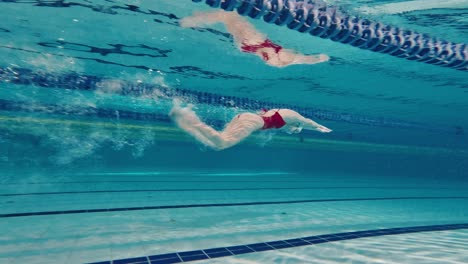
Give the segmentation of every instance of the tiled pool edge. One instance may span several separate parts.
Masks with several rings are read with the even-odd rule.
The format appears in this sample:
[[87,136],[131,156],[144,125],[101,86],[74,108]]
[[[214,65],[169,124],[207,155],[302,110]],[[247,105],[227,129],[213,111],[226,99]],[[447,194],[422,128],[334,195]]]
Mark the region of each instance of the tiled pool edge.
[[379,229],[338,233],[328,234],[296,238],[292,239],[264,242],[252,244],[240,245],[227,247],[213,248],[191,251],[179,252],[131,258],[88,263],[91,264],[159,264],[178,263],[217,258],[240,255],[250,253],[259,252],[310,245],[368,237],[414,233],[454,230],[464,229],[468,229],[468,223],[460,224],[435,225],[423,226],[403,227],[397,228]]

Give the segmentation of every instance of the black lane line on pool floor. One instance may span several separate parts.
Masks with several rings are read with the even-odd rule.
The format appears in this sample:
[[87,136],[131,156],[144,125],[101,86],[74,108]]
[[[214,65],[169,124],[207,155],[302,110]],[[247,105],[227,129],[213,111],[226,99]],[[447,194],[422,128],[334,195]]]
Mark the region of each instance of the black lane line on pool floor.
[[191,251],[181,252],[122,259],[89,263],[92,264],[160,264],[177,263],[225,257],[257,252],[271,251],[273,250],[326,243],[330,242],[348,240],[368,237],[372,237],[413,233],[441,231],[464,229],[468,229],[468,223],[460,224],[436,225],[398,228],[379,229],[351,232],[338,233],[303,237],[291,239],[265,242],[227,247],[214,248]]
[[34,212],[16,213],[0,214],[0,218],[25,217],[32,216],[55,215],[91,213],[127,211],[155,210],[168,209],[196,208],[207,207],[224,207],[241,206],[264,205],[290,204],[303,203],[337,202],[375,201],[396,200],[431,200],[468,199],[468,196],[454,196],[450,197],[389,197],[367,198],[345,198],[323,199],[292,200],[290,201],[275,201],[253,202],[223,203],[201,204],[173,205],[148,206],[117,208],[95,209],[81,209],[73,210],[51,211]]

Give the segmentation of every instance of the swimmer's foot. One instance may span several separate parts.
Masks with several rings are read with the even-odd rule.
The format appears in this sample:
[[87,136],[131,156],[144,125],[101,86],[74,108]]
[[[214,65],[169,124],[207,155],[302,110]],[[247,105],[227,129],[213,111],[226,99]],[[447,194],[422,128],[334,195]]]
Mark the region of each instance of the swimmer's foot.
[[178,99],[174,99],[173,102],[173,106],[170,112],[169,111],[169,116],[172,118],[174,118],[179,115],[182,109],[181,105],[181,101]]
[[332,132],[332,130],[324,126],[320,125],[316,127],[316,130],[323,133],[327,133]]
[[174,106],[169,113],[169,117],[173,119],[177,116],[178,112],[178,108],[177,110]]
[[181,107],[181,101],[179,100],[174,100],[173,106],[170,112],[169,113],[169,117],[175,121],[177,123],[183,122],[187,125],[189,124],[194,125],[202,122],[200,120],[197,116],[193,110],[194,106],[193,104],[187,104],[187,106],[183,107]]
[[199,27],[206,24],[209,24],[209,21],[204,21],[207,20],[208,20],[207,17],[209,13],[197,12],[196,12],[191,16],[183,18],[179,21],[179,25],[182,27],[187,28],[194,28]]
[[329,56],[325,54],[312,55],[308,55],[295,54],[289,56],[294,56],[294,58],[291,62],[286,65],[282,65],[284,66],[287,66],[293,64],[316,64],[329,61]]
[[199,27],[204,25],[208,25],[221,22],[226,22],[236,18],[236,14],[233,13],[235,12],[227,12],[220,10],[212,12],[195,12],[192,16],[186,17],[182,19],[178,22],[181,27],[187,28],[191,27],[192,28]]
[[179,25],[184,28],[194,28],[200,25],[200,21],[193,17],[187,17],[185,18],[184,18],[179,21]]
[[328,55],[324,54],[318,54],[320,55],[305,56],[302,61],[303,63],[308,64],[315,64],[329,61],[330,57]]

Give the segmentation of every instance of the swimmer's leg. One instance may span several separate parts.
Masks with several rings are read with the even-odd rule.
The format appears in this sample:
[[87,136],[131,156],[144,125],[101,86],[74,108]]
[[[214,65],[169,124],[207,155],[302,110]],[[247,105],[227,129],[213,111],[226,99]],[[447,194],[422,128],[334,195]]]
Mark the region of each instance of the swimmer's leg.
[[325,54],[311,55],[306,55],[295,53],[293,50],[284,49],[277,53],[275,57],[272,56],[270,60],[266,61],[270,65],[278,67],[283,67],[295,64],[315,64],[328,61],[329,57]]
[[236,143],[229,138],[224,138],[222,134],[206,124],[200,120],[193,110],[189,107],[181,108],[179,105],[175,104],[169,115],[172,116],[171,117],[180,128],[193,137],[201,143],[215,150],[221,150],[234,145]]
[[235,117],[226,127],[221,133],[201,121],[199,118],[189,107],[177,109],[176,105],[171,112],[170,115],[179,127],[192,136],[200,142],[216,150],[222,150],[234,146],[254,132],[263,126],[263,119],[257,115],[249,113],[244,114],[240,117]]
[[213,149],[218,150],[222,150],[233,146],[239,143],[243,140],[249,136],[255,131],[260,129],[263,125],[263,119],[257,115],[250,113],[245,113],[232,119],[222,132],[217,131],[211,127],[200,121],[194,124],[193,128],[205,138],[214,144]]
[[295,54],[295,57],[292,64],[315,64],[329,61],[329,56],[324,54],[313,55],[309,55]]
[[174,121],[177,125],[180,128],[190,135],[203,144],[212,148],[216,149],[217,146],[208,138],[204,135],[198,130],[197,125],[202,122],[199,119],[193,112],[190,108],[181,108],[178,101],[174,101],[174,105],[169,115]]
[[258,115],[251,113],[242,113],[244,114],[237,115],[225,128],[221,133],[221,138],[223,141],[222,143],[224,148],[228,148],[237,144],[249,136],[254,132],[261,129],[263,127],[264,123],[263,119]]
[[188,17],[186,17],[180,20],[180,26],[185,28],[190,27],[199,27],[204,25],[208,25],[218,23],[226,23],[234,18],[234,16],[228,12],[226,12],[219,10],[221,11],[207,12],[195,12],[192,16]]
[[218,23],[223,23],[228,31],[233,37],[239,49],[243,42],[255,44],[262,43],[267,37],[259,32],[246,20],[235,12],[228,12],[220,10],[219,11],[209,12],[198,12],[189,17],[186,17],[180,20],[180,26],[185,28],[190,27],[200,27],[204,25],[208,25]]

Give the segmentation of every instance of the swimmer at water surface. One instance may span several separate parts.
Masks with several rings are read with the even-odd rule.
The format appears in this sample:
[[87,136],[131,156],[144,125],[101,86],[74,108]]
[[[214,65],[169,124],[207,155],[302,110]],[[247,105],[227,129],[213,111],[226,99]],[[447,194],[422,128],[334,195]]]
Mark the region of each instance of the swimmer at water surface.
[[181,107],[180,102],[175,99],[174,105],[169,115],[180,128],[203,144],[215,150],[222,150],[234,146],[249,136],[255,131],[271,129],[276,129],[291,134],[300,133],[302,129],[313,130],[324,133],[332,132],[331,130],[309,119],[290,109],[279,109],[265,110],[258,114],[248,112],[236,115],[225,127],[223,131],[218,131],[201,121],[200,119],[192,109],[192,105],[185,107]]
[[292,50],[286,49],[279,45],[274,43],[263,34],[257,31],[250,23],[235,12],[227,12],[220,10],[222,11],[196,13],[192,16],[184,18],[179,22],[182,27],[199,27],[203,25],[207,25],[217,23],[223,23],[228,31],[233,37],[235,43],[240,51],[254,54],[262,58],[264,62],[272,66],[279,67],[283,67],[295,64],[315,64],[328,61],[329,57],[325,54],[309,55],[298,54]]

